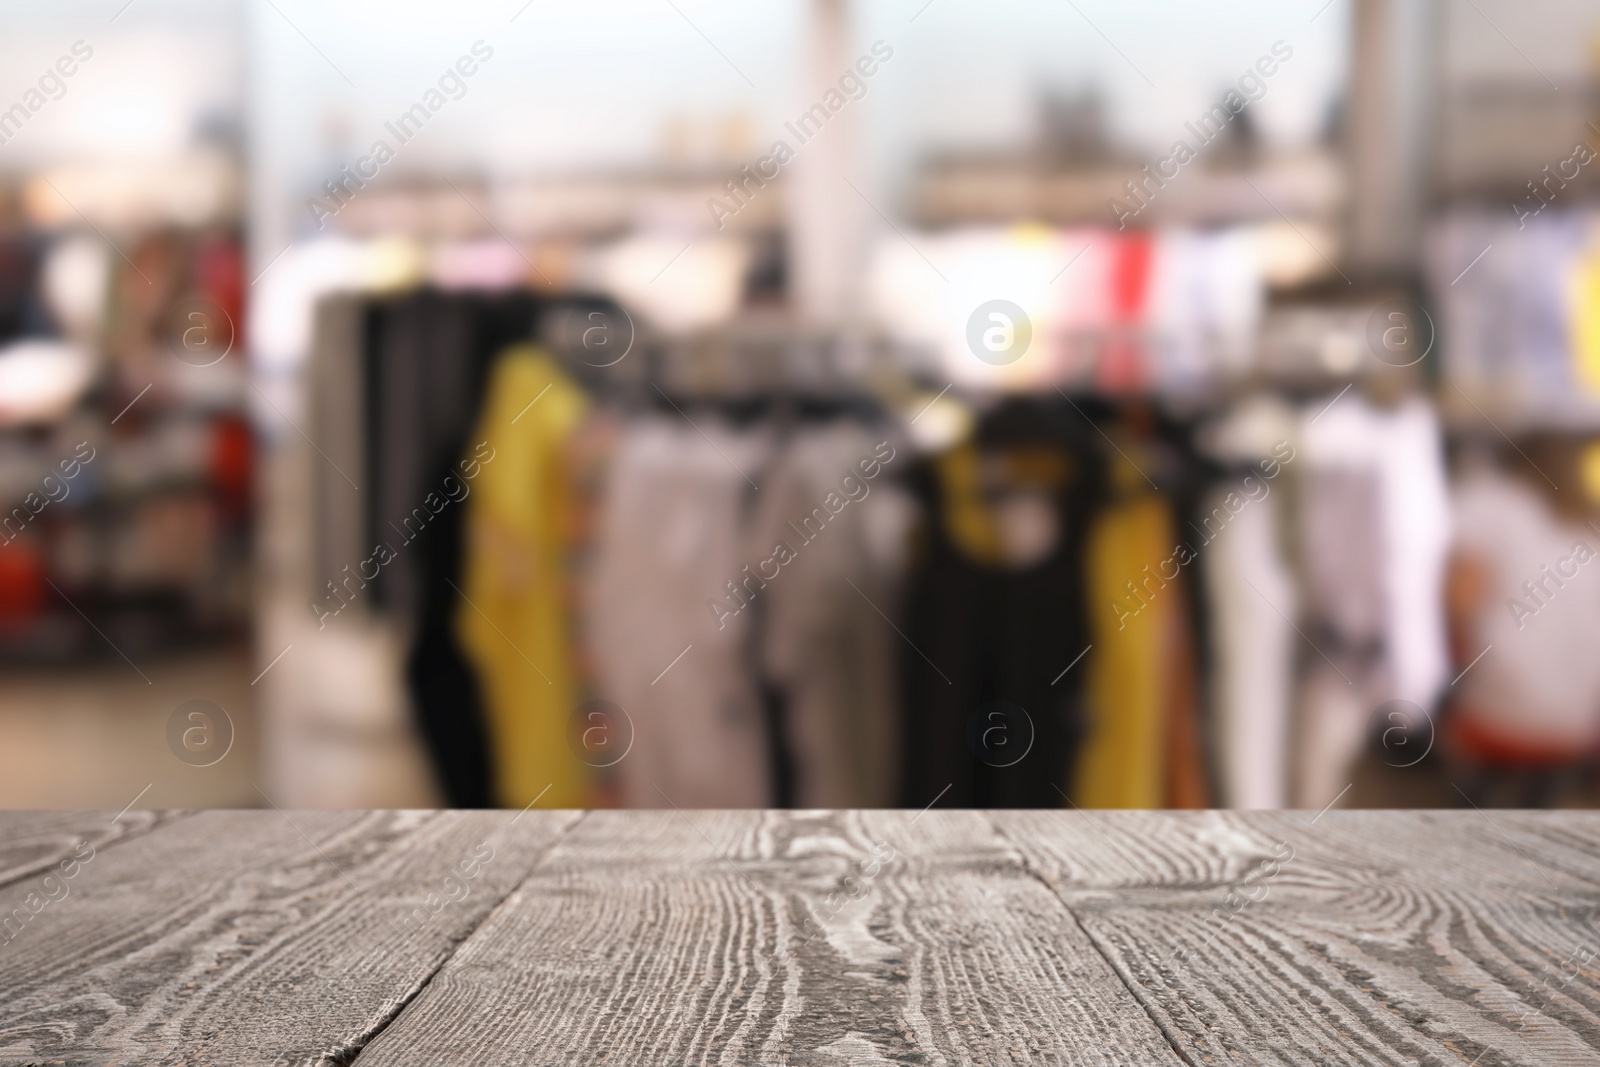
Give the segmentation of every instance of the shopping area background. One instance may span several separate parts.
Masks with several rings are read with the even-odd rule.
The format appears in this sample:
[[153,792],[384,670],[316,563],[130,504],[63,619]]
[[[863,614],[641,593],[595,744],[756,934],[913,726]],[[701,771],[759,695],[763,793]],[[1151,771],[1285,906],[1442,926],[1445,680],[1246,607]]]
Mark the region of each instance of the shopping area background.
[[1036,806],[1067,807],[1590,805],[1600,794],[1600,236],[1594,207],[1600,145],[1600,14],[1577,0],[1313,0],[1213,3],[878,0],[311,3],[304,0],[29,0],[0,15],[0,798],[8,806]]

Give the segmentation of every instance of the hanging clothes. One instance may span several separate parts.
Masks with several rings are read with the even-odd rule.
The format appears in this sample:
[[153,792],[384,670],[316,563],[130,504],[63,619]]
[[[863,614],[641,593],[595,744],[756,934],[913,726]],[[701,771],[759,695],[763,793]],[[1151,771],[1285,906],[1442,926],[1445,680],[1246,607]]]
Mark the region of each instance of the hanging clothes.
[[[1268,809],[1285,807],[1288,796],[1288,773],[1297,635],[1290,620],[1296,615],[1298,598],[1294,578],[1280,545],[1281,504],[1275,496],[1242,510],[1215,543],[1204,548],[1204,574],[1212,607],[1215,654],[1213,705],[1216,710],[1217,755],[1223,788],[1223,803],[1230,807]],[[1207,502],[1211,511],[1224,506],[1226,491],[1219,488]]]
[[[1088,730],[1074,776],[1074,803],[1086,808],[1154,808],[1164,806],[1164,643],[1177,615],[1175,598],[1164,594],[1170,582],[1140,574],[1166,559],[1173,545],[1169,507],[1155,493],[1135,493],[1130,500],[1114,504],[1097,519],[1089,537],[1087,557],[1088,606],[1094,650],[1088,661]],[[1124,474],[1140,477],[1125,461],[1113,467],[1113,482]]]
[[[1338,598],[1318,594],[1330,615],[1325,632],[1337,621],[1351,641],[1381,640],[1383,652],[1370,669],[1356,674],[1343,665],[1345,687],[1356,695],[1355,701],[1336,700],[1325,713],[1313,699],[1318,689],[1308,690],[1300,730],[1298,804],[1321,807],[1349,780],[1348,768],[1363,743],[1371,710],[1388,700],[1401,699],[1429,713],[1450,677],[1443,611],[1445,569],[1452,531],[1440,426],[1430,403],[1414,396],[1386,410],[1351,394],[1329,407],[1312,404],[1304,408],[1301,435],[1308,490],[1327,492],[1368,479],[1373,487],[1350,499],[1350,508],[1367,498],[1375,505],[1361,524],[1374,531],[1379,557],[1374,568],[1349,548],[1339,553],[1318,551],[1314,590],[1341,589]],[[1303,495],[1299,522],[1304,536],[1323,520],[1323,513]],[[1369,639],[1354,626],[1381,603],[1380,634]],[[1358,594],[1375,574],[1382,593]]]
[[1476,564],[1483,576],[1483,589],[1466,627],[1471,643],[1462,650],[1463,661],[1477,657],[1481,649],[1493,646],[1450,690],[1457,726],[1478,759],[1502,764],[1569,761],[1600,748],[1600,657],[1594,656],[1594,636],[1600,629],[1600,538],[1591,524],[1562,517],[1540,490],[1498,469],[1470,470],[1454,490],[1456,551]]
[[1194,627],[1196,616],[1190,597],[1190,582],[1177,583],[1172,591],[1176,604],[1165,636],[1164,661],[1166,668],[1165,807],[1190,810],[1213,807],[1215,791],[1207,771],[1208,762],[1200,697],[1201,679],[1198,642]]
[[[406,520],[428,492],[439,488],[431,479],[440,468],[452,465],[482,437],[467,443],[461,439],[482,413],[487,364],[507,346],[504,341],[488,352],[473,343],[481,317],[473,306],[427,290],[375,304],[368,310],[366,386],[370,389],[368,435],[365,449],[369,468],[371,537],[382,538],[414,536]],[[422,594],[424,561],[420,553],[401,551],[395,561],[384,567],[374,587],[374,601],[404,617],[415,617]]]
[[0,344],[23,336],[47,334],[49,321],[44,309],[40,289],[39,265],[40,251],[36,241],[23,237],[0,234]]
[[1591,396],[1600,396],[1600,241],[1591,229],[1589,243],[1571,264],[1566,285],[1568,316],[1570,326],[1573,379],[1583,392]]
[[1065,670],[1089,643],[1083,585],[1085,533],[1099,482],[1094,450],[1084,440],[1080,417],[1013,400],[987,416],[974,438],[915,466],[909,481],[924,513],[910,572],[903,619],[907,647],[901,651],[903,758],[901,804],[920,807],[942,794],[944,803],[960,806],[1059,807],[1073,785],[1064,779],[1082,734],[1082,672]]
[[1111,322],[1110,332],[1096,372],[1097,385],[1106,393],[1122,393],[1148,386],[1151,376],[1146,341],[1147,316],[1152,288],[1152,269],[1155,241],[1149,233],[1135,232],[1116,239],[1109,286]]
[[456,622],[461,641],[482,682],[485,695],[496,801],[503,806],[583,807],[587,801],[587,768],[566,745],[567,722],[576,709],[572,644],[568,623],[567,525],[569,505],[562,448],[587,411],[588,401],[546,352],[529,346],[507,350],[493,368],[471,456],[482,463],[466,502],[468,549]]
[[[454,613],[461,599],[457,589],[464,587],[466,508],[452,504],[436,518],[416,548],[422,557],[423,583],[417,631],[405,664],[406,679],[413,701],[416,722],[442,790],[450,807],[488,808],[496,802],[491,766],[483,686],[469,659]],[[460,474],[448,468],[440,472],[440,484],[445,474]]]
[[[1193,550],[1179,547],[1173,499],[1150,485],[1145,468],[1156,470],[1159,455],[1114,426],[1110,432],[1121,441],[1108,459],[1112,499],[1096,517],[1088,536],[1087,567],[1088,607],[1093,651],[1086,660],[1088,731],[1075,768],[1073,802],[1082,807],[1121,808],[1199,807],[1205,804],[1206,794],[1195,688],[1196,684],[1186,562],[1193,563]],[[1136,466],[1131,455],[1140,455],[1144,462]]]
[[[1298,413],[1279,400],[1258,396],[1240,401],[1197,433],[1203,450],[1220,468],[1191,515],[1185,515],[1183,534],[1198,552],[1199,589],[1207,606],[1212,749],[1221,805],[1249,809],[1284,808],[1289,798],[1291,744],[1297,655],[1302,641],[1292,622],[1299,610],[1299,594],[1286,547],[1287,515],[1292,515],[1300,464],[1295,446]],[[1249,504],[1230,510],[1229,495]]]
[[601,507],[594,573],[588,587],[587,640],[600,696],[619,705],[633,725],[633,749],[616,766],[626,807],[765,807],[773,801],[769,744],[761,691],[752,668],[754,604],[763,596],[746,547],[746,523],[755,489],[750,479],[760,474],[772,447],[766,431],[732,431],[712,414],[695,414],[693,427],[677,414],[643,417],[627,430],[617,450]]
[[[469,436],[481,415],[490,367],[502,352],[531,334],[543,304],[528,294],[443,294],[424,289],[398,297],[325,297],[317,306],[312,340],[312,434],[337,470],[324,463],[318,467],[320,573],[332,575],[379,543],[393,545],[395,554],[372,581],[370,606],[410,624],[413,636],[405,666],[412,715],[446,800],[453,806],[480,807],[494,803],[482,686],[466,657],[454,621],[467,548],[463,502],[452,502],[435,515],[423,505],[429,494],[448,493],[445,476],[467,481],[459,464],[483,438]],[[341,472],[347,472],[363,487],[358,492]]]
[[1526,217],[1485,209],[1463,209],[1445,214],[1429,226],[1424,262],[1430,289],[1436,297],[1445,379],[1486,408],[1504,407],[1545,420],[1591,423],[1600,411],[1600,374],[1593,297],[1596,291],[1595,216],[1592,211],[1551,206]]
[[1156,236],[1147,313],[1150,342],[1151,386],[1163,392],[1175,394],[1191,393],[1224,378],[1249,370],[1264,307],[1266,288],[1256,235],[1242,228],[1208,232],[1173,229]]
[[1386,621],[1390,593],[1384,578],[1385,557],[1382,488],[1378,471],[1370,467],[1311,464],[1303,471],[1299,521],[1301,578],[1305,594],[1301,622],[1305,655],[1296,738],[1295,792],[1308,804],[1331,801],[1349,782],[1347,770],[1367,741],[1370,715],[1391,688]]
[[787,441],[763,480],[748,550],[768,584],[757,593],[763,675],[775,687],[785,750],[793,768],[793,802],[800,807],[886,807],[897,799],[899,712],[895,666],[901,640],[877,612],[895,613],[913,504],[892,481],[895,461],[906,453],[864,426],[842,421],[822,427],[802,429]]

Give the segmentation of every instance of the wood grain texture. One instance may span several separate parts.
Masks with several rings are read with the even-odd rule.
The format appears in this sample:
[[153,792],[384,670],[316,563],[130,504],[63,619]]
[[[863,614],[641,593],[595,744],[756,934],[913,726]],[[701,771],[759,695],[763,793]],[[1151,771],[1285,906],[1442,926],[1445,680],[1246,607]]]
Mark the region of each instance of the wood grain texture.
[[[420,1065],[471,1064],[963,1064],[1600,1064],[1600,814],[1499,812],[666,812],[210,813],[165,819],[130,811],[113,827],[110,814],[0,813],[0,871],[23,872],[0,890],[0,1064]],[[81,858],[60,899],[39,898],[63,855]],[[461,862],[494,851],[463,879]]]
[[[0,1064],[287,1066],[347,1060],[422,988],[448,955],[519,882],[579,813],[527,812],[514,824],[506,812],[216,812],[196,814],[84,859],[63,896],[40,903],[40,888],[27,879],[0,890],[0,919],[13,915],[14,935],[0,946]],[[467,878],[460,864],[476,859]]]
[[1067,912],[980,814],[968,812],[662,812],[595,813],[561,842],[519,890],[462,946],[418,998],[356,1060],[358,1067],[445,1064],[810,1064],[834,1066],[881,1064],[1171,1064],[1181,1062]]
[[120,814],[113,811],[13,811],[4,813],[0,838],[0,887],[49,873],[74,855],[80,842],[89,842],[97,849],[138,836],[161,824],[183,816],[185,812],[162,812],[146,810],[130,810]]
[[1407,1064],[1600,1064],[1600,815],[1463,812],[1195,813],[1095,813],[1068,819],[1037,812],[993,816],[1072,911],[1176,1047],[1193,1063]]

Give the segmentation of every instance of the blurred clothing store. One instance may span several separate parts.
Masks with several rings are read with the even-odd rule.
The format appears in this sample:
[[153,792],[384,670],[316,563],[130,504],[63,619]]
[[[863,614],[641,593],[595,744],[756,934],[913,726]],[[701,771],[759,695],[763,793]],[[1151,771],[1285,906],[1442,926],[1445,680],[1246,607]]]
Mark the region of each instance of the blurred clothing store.
[[1317,0],[1220,4],[911,0],[308,3],[301,0],[28,0],[0,22],[0,557],[0,804],[9,806],[554,807],[1058,807],[1593,806],[1600,798],[1600,12],[1570,1]]

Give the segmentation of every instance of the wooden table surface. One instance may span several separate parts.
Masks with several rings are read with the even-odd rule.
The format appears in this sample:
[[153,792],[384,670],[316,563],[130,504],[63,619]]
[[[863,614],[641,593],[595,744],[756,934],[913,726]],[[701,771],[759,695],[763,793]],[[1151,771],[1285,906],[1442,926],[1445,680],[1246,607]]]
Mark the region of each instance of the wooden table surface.
[[0,812],[0,1064],[418,1065],[785,1064],[837,1067],[882,1064],[1600,1064],[1600,814],[1501,812],[1078,813],[1074,812],[268,812]]

